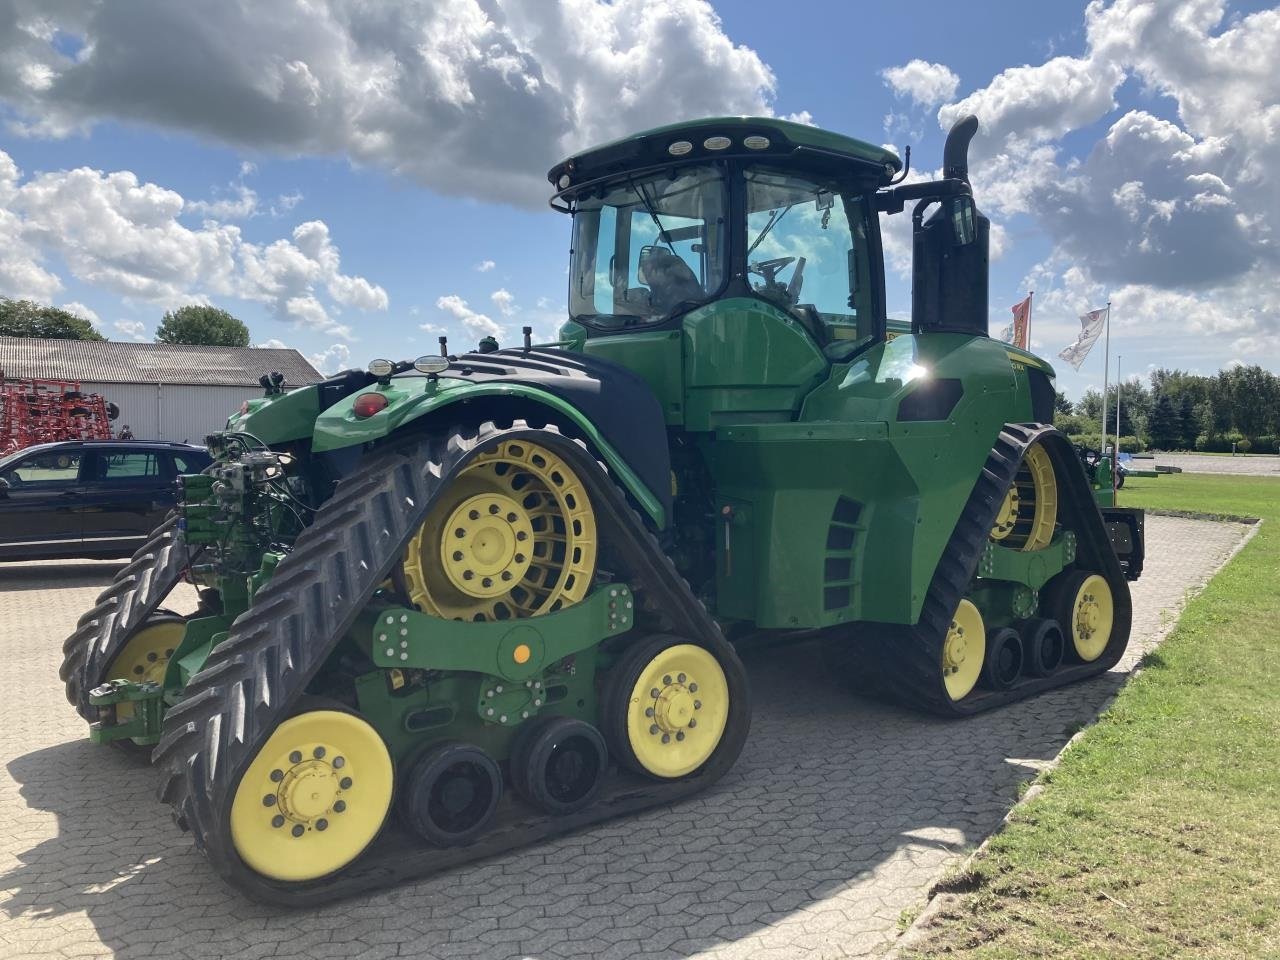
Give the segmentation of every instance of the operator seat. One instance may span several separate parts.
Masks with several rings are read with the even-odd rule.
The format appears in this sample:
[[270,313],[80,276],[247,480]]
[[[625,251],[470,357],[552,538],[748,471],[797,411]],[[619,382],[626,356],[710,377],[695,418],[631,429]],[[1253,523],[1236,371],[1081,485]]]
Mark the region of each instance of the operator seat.
[[636,277],[651,290],[651,308],[662,314],[668,313],[682,302],[689,300],[702,300],[706,294],[693,271],[685,261],[667,249],[656,246],[646,246],[641,251]]

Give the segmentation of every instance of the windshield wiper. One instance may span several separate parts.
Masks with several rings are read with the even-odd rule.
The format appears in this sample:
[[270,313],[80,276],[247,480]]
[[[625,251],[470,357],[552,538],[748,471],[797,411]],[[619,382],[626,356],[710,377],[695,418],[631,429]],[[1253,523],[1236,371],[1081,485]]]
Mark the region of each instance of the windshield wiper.
[[668,248],[671,253],[677,256],[673,246],[667,235],[666,231],[658,216],[654,207],[643,186],[628,178],[627,183],[639,197],[658,230],[658,237]]
[[780,211],[776,211],[772,213],[769,220],[755,241],[751,244],[746,253],[748,257],[765,238],[772,229],[798,202],[789,205]]

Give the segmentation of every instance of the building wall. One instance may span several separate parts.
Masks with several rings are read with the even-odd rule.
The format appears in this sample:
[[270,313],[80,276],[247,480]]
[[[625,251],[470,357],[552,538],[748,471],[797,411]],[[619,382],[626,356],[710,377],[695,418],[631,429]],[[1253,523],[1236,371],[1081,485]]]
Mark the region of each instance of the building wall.
[[121,408],[120,417],[112,425],[116,434],[127,423],[136,439],[202,443],[205,436],[224,429],[227,416],[238,410],[244,400],[262,395],[261,387],[248,387],[99,383],[81,382],[83,392],[100,394]]

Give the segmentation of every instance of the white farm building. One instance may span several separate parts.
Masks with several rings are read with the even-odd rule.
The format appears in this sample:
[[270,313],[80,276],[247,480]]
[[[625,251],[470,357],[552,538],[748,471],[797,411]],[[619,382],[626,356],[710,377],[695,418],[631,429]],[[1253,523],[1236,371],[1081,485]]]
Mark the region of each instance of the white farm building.
[[297,350],[16,338],[0,337],[0,374],[9,379],[49,379],[79,381],[83,392],[100,394],[120,408],[120,416],[113,425],[116,433],[127,423],[136,439],[202,442],[205,436],[222,429],[229,414],[238,410],[244,400],[261,396],[260,376],[278,371],[284,375],[286,388],[316,383],[323,378]]

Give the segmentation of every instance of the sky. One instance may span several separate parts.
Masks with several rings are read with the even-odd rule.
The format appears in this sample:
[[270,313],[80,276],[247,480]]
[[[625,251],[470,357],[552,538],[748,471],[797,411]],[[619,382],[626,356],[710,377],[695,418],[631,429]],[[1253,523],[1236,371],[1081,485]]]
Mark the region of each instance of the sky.
[[[1128,378],[1165,366],[1207,374],[1234,363],[1258,363],[1280,373],[1280,183],[1280,7],[1231,0],[867,4],[863,3],[664,0],[229,0],[175,4],[168,0],[0,0],[0,295],[65,306],[90,318],[110,340],[151,340],[163,312],[188,303],[216,303],[247,322],[254,344],[296,347],[324,371],[435,352],[441,334],[459,351],[489,332],[514,343],[526,323],[548,340],[565,317],[569,219],[548,209],[545,171],[570,153],[631,132],[700,115],[779,115],[889,146],[911,145],[914,176],[936,175],[946,128],[969,112],[982,124],[970,154],[976,201],[992,221],[991,331],[1000,332],[1015,303],[1034,290],[1031,349],[1052,360],[1079,332],[1079,314],[1112,303],[1111,358]],[[910,316],[909,218],[885,220],[890,316]],[[1059,386],[1074,398],[1103,381],[1101,343],[1077,372],[1058,360]]]

